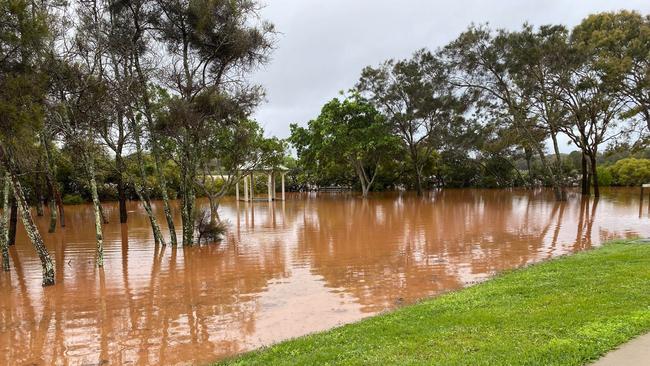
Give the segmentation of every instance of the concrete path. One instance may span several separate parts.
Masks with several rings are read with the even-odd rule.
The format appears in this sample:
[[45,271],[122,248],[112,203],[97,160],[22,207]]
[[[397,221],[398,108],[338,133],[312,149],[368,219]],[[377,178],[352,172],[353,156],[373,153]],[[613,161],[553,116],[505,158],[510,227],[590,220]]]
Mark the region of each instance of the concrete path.
[[637,338],[621,346],[617,349],[607,354],[599,360],[592,364],[592,366],[646,366],[650,365],[650,333]]

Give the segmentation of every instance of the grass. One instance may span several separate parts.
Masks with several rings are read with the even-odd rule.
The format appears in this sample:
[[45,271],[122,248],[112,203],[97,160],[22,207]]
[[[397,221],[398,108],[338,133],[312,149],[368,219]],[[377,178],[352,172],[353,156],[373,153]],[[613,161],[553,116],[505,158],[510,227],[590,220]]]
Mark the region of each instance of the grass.
[[501,274],[492,280],[348,325],[284,342],[219,363],[225,365],[495,365],[583,365],[595,360],[608,351],[638,335],[650,330],[650,245],[619,241],[603,247]]

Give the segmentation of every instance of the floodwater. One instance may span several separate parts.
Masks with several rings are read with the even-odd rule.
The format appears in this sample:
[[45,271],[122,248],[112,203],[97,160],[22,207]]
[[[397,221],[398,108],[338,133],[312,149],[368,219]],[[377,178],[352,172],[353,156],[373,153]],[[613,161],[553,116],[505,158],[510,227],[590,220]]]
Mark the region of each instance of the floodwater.
[[[611,189],[598,202],[573,193],[567,203],[557,203],[546,190],[446,190],[434,192],[424,198],[395,194],[376,195],[366,200],[343,194],[289,194],[285,202],[247,204],[230,200],[223,203],[221,217],[229,220],[229,233],[221,244],[189,248],[155,247],[144,211],[136,202],[130,203],[129,224],[119,225],[117,205],[104,204],[111,223],[105,226],[105,268],[94,268],[94,236],[92,208],[88,205],[66,207],[67,228],[47,235],[47,217],[37,218],[56,266],[56,286],[42,289],[40,263],[23,230],[19,229],[17,245],[11,248],[12,272],[0,274],[0,365],[96,364],[142,365],[206,363],[271,343],[350,322],[424,298],[479,282],[498,272],[563,254],[590,248],[614,237],[650,236],[650,199],[640,203],[639,190]],[[164,225],[161,207],[158,203],[159,222]]]

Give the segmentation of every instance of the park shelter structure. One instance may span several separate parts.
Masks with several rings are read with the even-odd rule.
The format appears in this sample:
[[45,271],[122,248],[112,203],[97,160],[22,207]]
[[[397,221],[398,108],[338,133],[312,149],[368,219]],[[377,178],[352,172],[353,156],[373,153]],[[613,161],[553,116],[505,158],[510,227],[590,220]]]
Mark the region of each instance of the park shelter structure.
[[[246,173],[242,175],[240,180],[236,182],[235,187],[237,201],[252,202],[259,201],[266,201],[271,202],[277,200],[285,201],[285,176],[289,169],[281,164],[277,166],[269,167],[264,166],[250,169],[243,169]],[[267,197],[255,197],[254,186],[256,175],[265,175],[267,180]],[[279,174],[281,178],[281,196],[277,198],[276,185],[276,178]],[[240,195],[240,182],[243,182],[243,195]]]

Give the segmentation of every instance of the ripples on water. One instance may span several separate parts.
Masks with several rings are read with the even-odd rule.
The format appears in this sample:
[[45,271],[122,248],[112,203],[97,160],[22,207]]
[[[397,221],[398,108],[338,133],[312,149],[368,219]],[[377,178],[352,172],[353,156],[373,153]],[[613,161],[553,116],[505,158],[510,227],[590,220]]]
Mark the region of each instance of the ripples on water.
[[[383,194],[365,200],[347,195],[325,194],[292,194],[286,202],[245,204],[227,200],[222,206],[222,218],[229,220],[229,234],[221,244],[189,248],[155,247],[145,212],[135,201],[129,204],[129,224],[119,225],[117,205],[104,204],[111,223],[105,226],[105,269],[95,269],[93,216],[91,205],[65,207],[67,228],[47,235],[48,216],[36,219],[56,264],[56,286],[42,289],[40,264],[20,225],[16,246],[11,248],[12,272],[0,274],[0,364],[135,364],[181,364],[211,361],[264,345],[359,319],[413,301],[480,281],[500,271],[595,246],[610,238],[650,235],[648,200],[641,204],[637,189],[611,189],[598,202],[573,193],[567,203],[556,203],[548,190],[443,190],[421,199],[411,195]],[[163,224],[161,204],[155,206]]]

